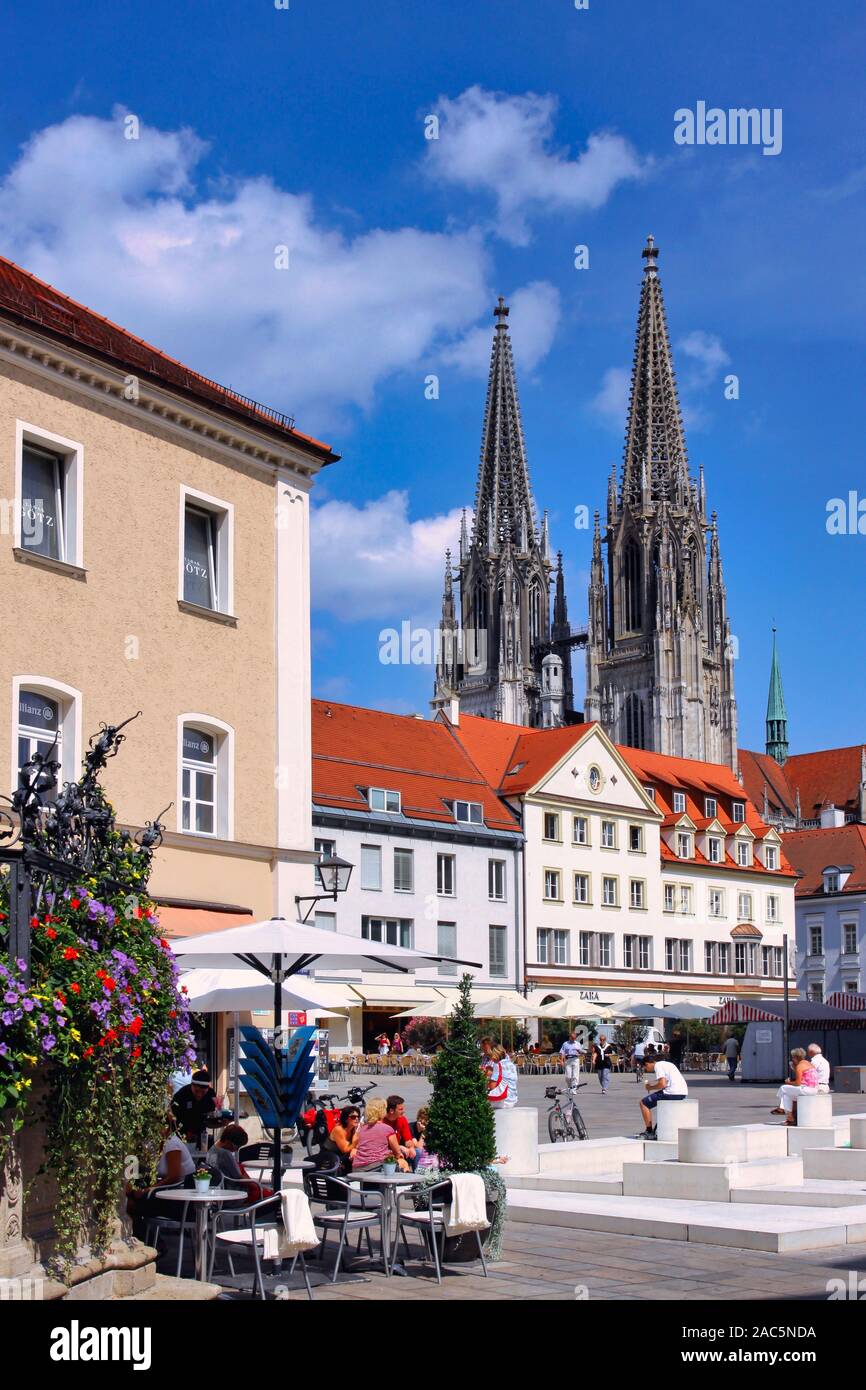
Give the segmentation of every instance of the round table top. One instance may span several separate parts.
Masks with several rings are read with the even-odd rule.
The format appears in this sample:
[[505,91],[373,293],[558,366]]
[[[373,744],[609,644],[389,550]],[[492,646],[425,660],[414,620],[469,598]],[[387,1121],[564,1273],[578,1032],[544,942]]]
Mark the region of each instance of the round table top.
[[380,1170],[366,1173],[362,1170],[350,1173],[346,1180],[350,1182],[361,1181],[382,1184],[405,1184],[426,1181],[426,1175],[431,1169],[424,1169],[420,1172],[410,1172],[396,1171],[392,1173],[386,1173]]
[[216,1187],[204,1192],[193,1189],[173,1189],[163,1192],[156,1190],[161,1200],[174,1200],[188,1202],[223,1202],[244,1201],[248,1199],[245,1191]]

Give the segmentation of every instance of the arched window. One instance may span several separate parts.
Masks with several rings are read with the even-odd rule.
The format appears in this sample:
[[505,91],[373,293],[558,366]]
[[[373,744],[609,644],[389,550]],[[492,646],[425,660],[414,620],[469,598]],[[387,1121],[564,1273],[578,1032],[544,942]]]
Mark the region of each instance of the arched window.
[[529,592],[529,610],[530,644],[534,645],[542,638],[541,600],[541,592],[539,582],[537,578],[532,581]]
[[642,562],[640,548],[634,540],[630,540],[626,545],[623,558],[624,592],[624,619],[626,631],[638,631],[642,625]]
[[645,748],[645,721],[643,701],[639,695],[632,693],[626,697],[624,705],[624,742],[626,746],[637,748]]
[[77,775],[81,744],[81,693],[66,684],[39,676],[23,675],[13,678],[13,719],[12,790],[18,785],[18,771],[37,752],[60,763],[60,769],[57,775],[58,789]]
[[178,771],[178,830],[184,833],[227,839],[233,839],[233,731],[230,726],[205,715],[190,713],[178,717],[179,748]]

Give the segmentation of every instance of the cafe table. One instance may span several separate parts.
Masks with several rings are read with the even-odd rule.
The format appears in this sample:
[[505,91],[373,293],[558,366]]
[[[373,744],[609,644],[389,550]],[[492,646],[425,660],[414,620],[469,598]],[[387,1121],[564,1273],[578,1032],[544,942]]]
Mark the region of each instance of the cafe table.
[[427,1185],[429,1168],[416,1172],[405,1172],[397,1170],[390,1174],[378,1169],[368,1173],[360,1172],[351,1172],[346,1180],[353,1186],[377,1187],[381,1193],[380,1217],[382,1249],[384,1272],[388,1278],[394,1274],[406,1277],[407,1272],[401,1264],[389,1259],[391,1239],[392,1213],[396,1210],[398,1198],[402,1191]]
[[244,1202],[248,1199],[244,1190],[216,1187],[204,1192],[184,1188],[172,1189],[159,1193],[160,1201],[173,1201],[194,1207],[195,1213],[195,1279],[206,1282],[208,1265],[207,1247],[208,1215],[210,1210],[224,1203]]

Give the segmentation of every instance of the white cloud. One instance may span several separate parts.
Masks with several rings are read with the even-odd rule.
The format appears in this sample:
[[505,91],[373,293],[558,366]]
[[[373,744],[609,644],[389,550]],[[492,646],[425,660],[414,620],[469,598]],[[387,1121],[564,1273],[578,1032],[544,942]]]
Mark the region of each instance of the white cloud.
[[[348,235],[322,223],[309,196],[283,190],[268,178],[226,179],[200,188],[199,167],[208,147],[190,130],[162,131],[142,125],[139,140],[126,140],[121,111],[111,121],[77,115],[33,135],[0,185],[0,240],[4,253],[63,290],[209,376],[297,416],[300,427],[319,433],[345,421],[347,410],[369,408],[381,384],[398,372],[417,371],[421,380],[435,354],[472,327],[490,301],[488,255],[479,231],[436,233],[407,227]],[[290,269],[275,269],[275,246],[289,246]]]
[[[518,369],[531,372],[546,355],[551,347],[560,318],[560,294],[550,282],[536,281],[516,291],[507,300],[510,312],[508,320],[513,352]],[[492,317],[483,324],[471,329],[461,340],[445,349],[442,355],[445,362],[456,366],[468,375],[486,378],[489,370],[492,338]]]
[[440,97],[434,108],[440,119],[439,139],[427,143],[426,167],[429,174],[441,182],[491,194],[497,203],[497,230],[507,239],[519,245],[529,240],[528,219],[532,212],[552,212],[564,209],[595,209],[603,205],[620,182],[642,177],[650,168],[650,160],[642,161],[627,139],[609,130],[590,134],[584,150],[576,156],[552,146],[557,100],[552,95],[494,93],[475,85],[456,98]]
[[407,491],[394,490],[359,506],[335,499],[313,508],[311,521],[312,605],[348,622],[363,619],[384,619],[394,626],[423,612],[431,622],[436,616],[431,607],[442,592],[445,547],[454,549],[459,533],[461,510],[414,521],[409,519],[409,499]]
[[729,355],[716,335],[700,330],[694,330],[677,342],[677,353],[687,359],[687,364],[690,387],[704,387],[710,384],[730,361]]
[[609,423],[625,430],[629,398],[631,375],[630,369],[626,367],[611,367],[605,371],[600,388],[590,403],[591,410]]

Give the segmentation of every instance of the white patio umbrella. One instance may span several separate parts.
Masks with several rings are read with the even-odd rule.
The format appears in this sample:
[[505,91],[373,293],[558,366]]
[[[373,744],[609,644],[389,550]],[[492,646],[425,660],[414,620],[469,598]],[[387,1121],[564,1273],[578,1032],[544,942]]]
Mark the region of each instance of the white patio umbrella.
[[576,1000],[571,996],[567,995],[561,998],[541,1007],[538,1017],[554,1019],[571,1018],[585,1018],[608,1022],[618,1016],[617,1011],[609,1006],[593,1004],[588,1004],[584,1001]]
[[701,1020],[709,1019],[716,1012],[714,1008],[686,1001],[679,1004],[671,1004],[657,1011],[656,1016],[658,1016],[676,1021]]
[[[171,942],[174,953],[185,968],[236,968],[237,962],[271,981],[275,1027],[275,1055],[279,1052],[279,1027],[282,987],[287,979],[319,963],[334,971],[360,969],[404,973],[443,961],[481,969],[480,963],[468,962],[325,931],[314,926],[275,918]],[[280,1191],[280,1130],[277,1126],[275,1132],[274,1191]]]

